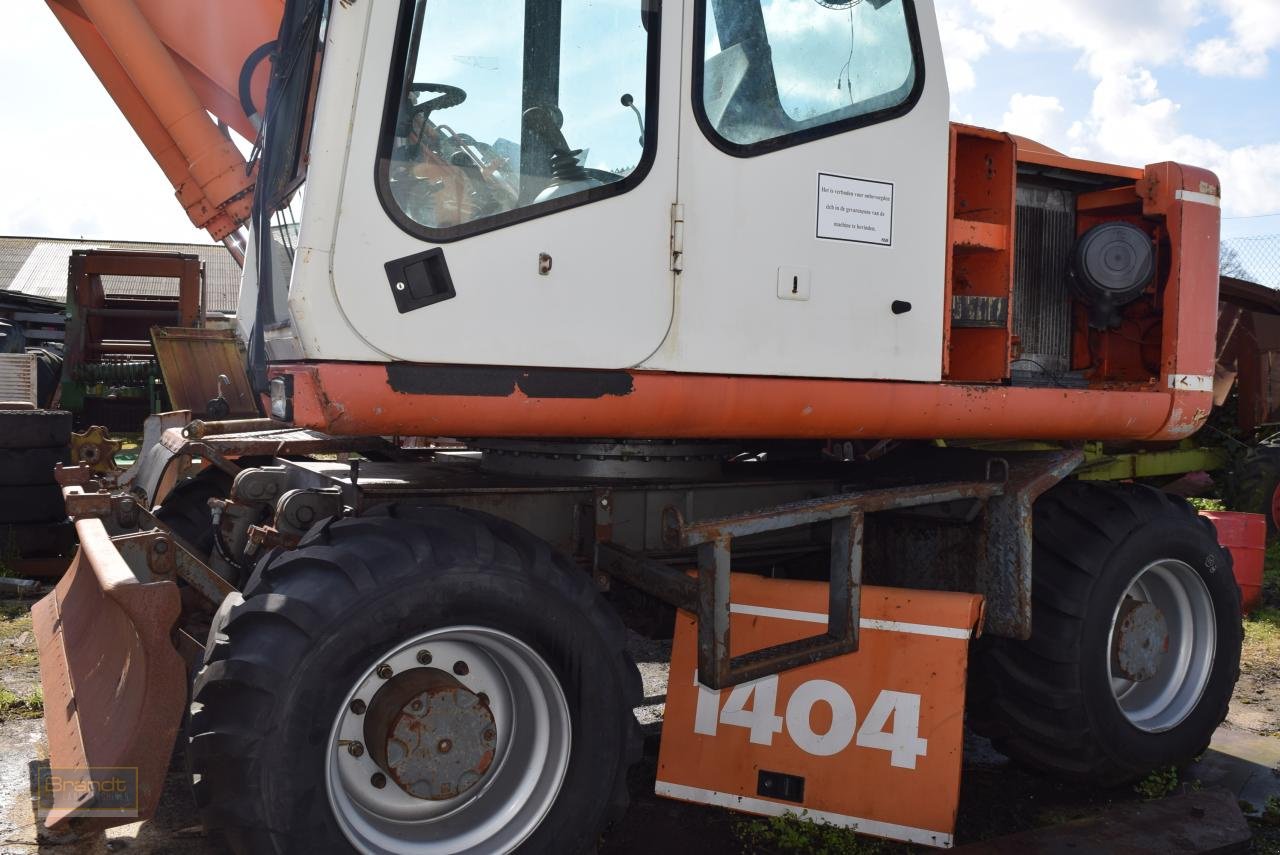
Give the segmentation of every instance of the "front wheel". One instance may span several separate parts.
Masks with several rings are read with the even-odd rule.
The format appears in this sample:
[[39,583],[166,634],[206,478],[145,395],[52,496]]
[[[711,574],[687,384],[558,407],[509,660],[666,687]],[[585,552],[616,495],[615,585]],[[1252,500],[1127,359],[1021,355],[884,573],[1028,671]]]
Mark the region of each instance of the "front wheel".
[[581,851],[590,848],[604,823],[626,806],[625,773],[639,753],[639,731],[631,710],[640,700],[639,673],[623,649],[624,632],[583,573],[526,532],[490,516],[446,508],[397,506],[375,515],[329,523],[312,531],[296,549],[264,559],[243,593],[228,598],[214,621],[204,667],[196,680],[188,737],[197,800],[206,821],[239,852],[500,853]]
[[1229,553],[1218,544],[1213,527],[1182,500],[1144,486],[1066,482],[1041,498],[1034,508],[1032,636],[1027,642],[990,638],[977,664],[976,718],[1001,751],[1031,766],[1074,779],[1109,785],[1136,779],[1156,769],[1188,762],[1204,750],[1225,716],[1238,674],[1241,642],[1240,602]]

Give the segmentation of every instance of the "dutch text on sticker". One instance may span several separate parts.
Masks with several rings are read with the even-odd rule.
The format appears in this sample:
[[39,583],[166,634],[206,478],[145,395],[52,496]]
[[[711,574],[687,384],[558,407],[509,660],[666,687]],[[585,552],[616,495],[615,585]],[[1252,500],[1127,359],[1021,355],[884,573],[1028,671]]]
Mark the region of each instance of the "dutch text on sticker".
[[816,236],[820,239],[834,240],[888,246],[892,245],[894,185],[890,183],[823,173],[818,173]]

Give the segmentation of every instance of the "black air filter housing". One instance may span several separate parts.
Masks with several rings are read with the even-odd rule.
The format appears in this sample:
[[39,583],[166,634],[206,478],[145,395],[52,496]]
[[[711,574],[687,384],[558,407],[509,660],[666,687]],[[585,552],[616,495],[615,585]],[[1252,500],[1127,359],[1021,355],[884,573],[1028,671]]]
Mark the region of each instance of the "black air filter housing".
[[1156,263],[1153,242],[1143,230],[1129,223],[1119,222],[1098,225],[1086,232],[1077,243],[1072,255],[1071,278],[1073,288],[1081,300],[1090,307],[1090,326],[1099,329],[1114,328],[1120,324],[1119,309],[1137,299],[1150,284],[1154,276]]

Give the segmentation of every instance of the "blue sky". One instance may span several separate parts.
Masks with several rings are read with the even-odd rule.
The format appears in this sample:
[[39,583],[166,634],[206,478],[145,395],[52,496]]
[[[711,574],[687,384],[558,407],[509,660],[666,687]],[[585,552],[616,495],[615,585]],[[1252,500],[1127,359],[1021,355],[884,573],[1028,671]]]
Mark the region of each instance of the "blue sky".
[[[1067,153],[1132,164],[1174,159],[1209,167],[1219,173],[1224,185],[1224,237],[1280,233],[1280,0],[937,0],[953,94],[953,119],[1030,135]],[[0,233],[123,239],[208,241],[187,223],[163,177],[43,3],[30,0],[0,2],[0,78],[7,82],[3,101],[7,134],[0,169]]]

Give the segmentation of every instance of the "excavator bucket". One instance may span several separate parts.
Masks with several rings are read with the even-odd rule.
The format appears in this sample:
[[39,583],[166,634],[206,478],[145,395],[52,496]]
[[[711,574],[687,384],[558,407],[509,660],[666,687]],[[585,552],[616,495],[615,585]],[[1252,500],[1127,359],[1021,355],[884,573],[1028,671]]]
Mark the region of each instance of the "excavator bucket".
[[33,623],[39,647],[50,767],[38,773],[34,784],[45,826],[53,830],[92,831],[151,817],[160,796],[187,695],[185,664],[170,640],[180,612],[179,591],[174,582],[141,580],[117,550],[100,519],[78,519],[75,524],[80,545],[70,568],[53,591],[33,608]]

